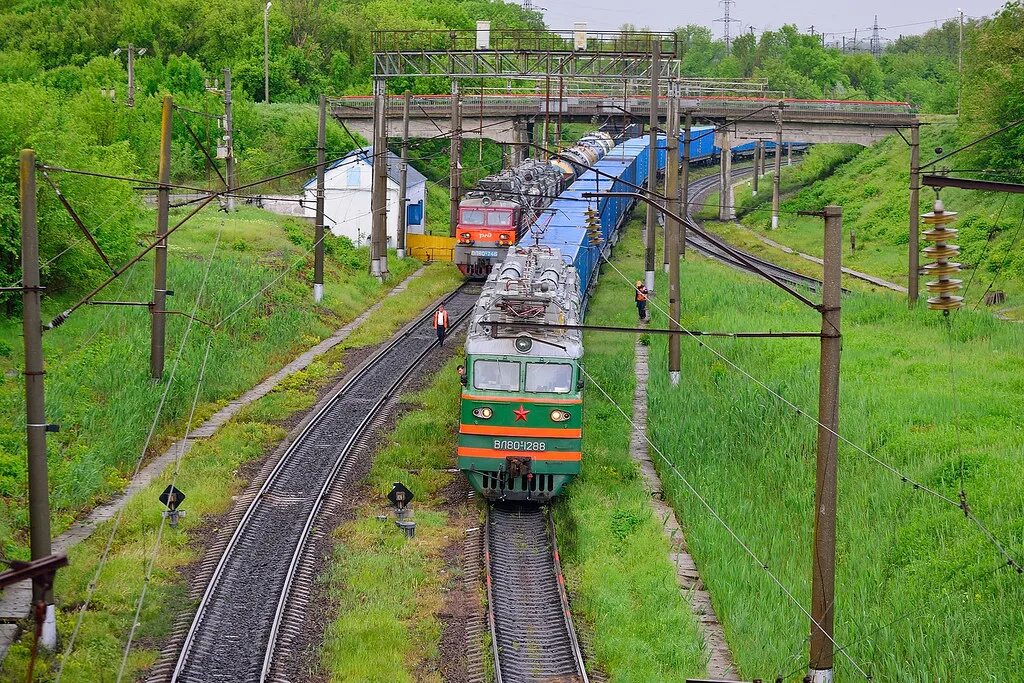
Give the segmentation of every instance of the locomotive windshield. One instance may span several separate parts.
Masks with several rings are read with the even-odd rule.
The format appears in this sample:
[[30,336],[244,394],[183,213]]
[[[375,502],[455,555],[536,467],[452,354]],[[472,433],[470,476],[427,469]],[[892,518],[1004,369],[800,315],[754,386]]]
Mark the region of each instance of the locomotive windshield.
[[512,211],[495,211],[487,212],[486,220],[487,226],[508,226],[512,225]]
[[483,360],[476,360],[473,365],[473,385],[475,389],[482,390],[515,391],[520,390],[520,366],[518,362]]
[[573,366],[569,364],[541,363],[529,363],[526,367],[526,392],[567,393],[572,389]]
[[485,212],[481,210],[462,209],[460,216],[460,223],[466,225],[479,225],[481,226],[485,224]]

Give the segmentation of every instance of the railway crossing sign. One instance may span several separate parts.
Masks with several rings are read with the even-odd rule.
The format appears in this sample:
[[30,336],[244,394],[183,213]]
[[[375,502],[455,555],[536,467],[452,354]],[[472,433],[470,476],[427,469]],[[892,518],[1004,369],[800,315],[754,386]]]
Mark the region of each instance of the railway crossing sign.
[[159,499],[170,511],[175,511],[185,498],[185,494],[171,484],[159,495]]
[[387,495],[388,500],[396,507],[401,510],[403,509],[413,500],[414,496],[410,490],[400,482],[395,482],[392,489]]

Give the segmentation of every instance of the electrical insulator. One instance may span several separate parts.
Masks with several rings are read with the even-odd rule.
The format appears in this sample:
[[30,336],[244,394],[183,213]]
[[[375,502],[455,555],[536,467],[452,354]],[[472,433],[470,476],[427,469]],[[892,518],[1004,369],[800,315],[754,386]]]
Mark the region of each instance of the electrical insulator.
[[960,308],[963,304],[963,297],[955,295],[961,288],[962,280],[950,277],[960,272],[961,264],[950,260],[958,256],[959,246],[949,243],[957,237],[958,231],[947,226],[956,220],[957,213],[945,211],[941,200],[936,198],[933,211],[922,215],[922,220],[929,228],[922,234],[925,240],[935,244],[924,249],[924,254],[935,261],[924,266],[926,274],[938,278],[925,284],[931,295],[928,300],[929,309],[947,312]]
[[600,220],[598,212],[592,208],[588,208],[586,212],[586,224],[590,246],[597,246],[601,244],[602,238],[600,227]]

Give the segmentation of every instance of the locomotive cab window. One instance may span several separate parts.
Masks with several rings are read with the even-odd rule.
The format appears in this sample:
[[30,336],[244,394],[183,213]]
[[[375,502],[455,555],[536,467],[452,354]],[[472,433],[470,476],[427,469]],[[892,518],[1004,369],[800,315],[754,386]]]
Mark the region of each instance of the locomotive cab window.
[[483,360],[476,360],[473,365],[473,385],[475,389],[482,390],[513,391],[520,391],[520,366],[518,362]]
[[526,391],[542,393],[569,393],[572,389],[573,366],[569,364],[555,363],[529,363],[526,367]]
[[512,225],[512,211],[491,211],[487,213],[486,222],[488,226],[508,226]]
[[485,212],[481,210],[462,209],[460,216],[460,223],[467,225],[479,225],[481,226],[485,224]]

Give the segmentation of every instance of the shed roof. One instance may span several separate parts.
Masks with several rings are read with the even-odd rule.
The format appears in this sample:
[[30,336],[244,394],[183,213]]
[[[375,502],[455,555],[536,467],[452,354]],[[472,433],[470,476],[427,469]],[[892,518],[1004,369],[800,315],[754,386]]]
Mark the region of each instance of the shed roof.
[[[339,159],[327,165],[325,170],[329,171],[348,164],[354,161],[368,165],[372,165],[373,147],[371,145],[350,152]],[[388,168],[388,177],[397,184],[399,181],[401,158],[389,150],[387,154]],[[408,184],[412,186],[426,181],[426,177],[410,164],[408,168]],[[314,185],[316,181],[315,176],[305,183],[304,187],[308,188]]]

